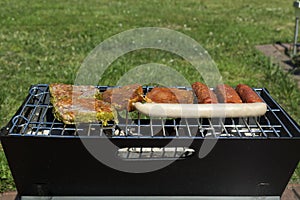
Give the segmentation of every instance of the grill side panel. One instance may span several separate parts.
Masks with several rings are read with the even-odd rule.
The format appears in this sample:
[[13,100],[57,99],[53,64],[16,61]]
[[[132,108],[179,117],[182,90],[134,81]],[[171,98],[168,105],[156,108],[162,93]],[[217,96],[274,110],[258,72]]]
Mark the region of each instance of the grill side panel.
[[[153,172],[143,173],[130,173],[118,171],[107,166],[96,160],[85,148],[79,138],[31,137],[2,137],[1,139],[17,188],[19,195],[24,196],[48,195],[53,196],[69,195],[74,196],[86,195],[167,195],[194,195],[203,196],[210,195],[219,196],[234,195],[251,196],[273,196],[281,195],[293,172],[299,160],[299,153],[300,139],[256,139],[252,140],[244,139],[219,139],[212,151],[205,158],[201,159],[197,156],[203,139],[195,139],[190,146],[196,151],[193,156],[176,161],[164,168]],[[159,139],[150,140],[140,139],[135,140],[113,139],[111,141],[120,147],[135,147],[164,146],[170,140]],[[101,147],[103,143],[103,138],[84,138],[95,145]],[[162,160],[137,160],[129,162],[136,166],[141,162],[146,162],[150,165],[154,162],[166,162]],[[183,140],[175,140],[174,145],[180,147]],[[114,156],[115,162],[128,162]],[[108,151],[100,148],[99,150]]]

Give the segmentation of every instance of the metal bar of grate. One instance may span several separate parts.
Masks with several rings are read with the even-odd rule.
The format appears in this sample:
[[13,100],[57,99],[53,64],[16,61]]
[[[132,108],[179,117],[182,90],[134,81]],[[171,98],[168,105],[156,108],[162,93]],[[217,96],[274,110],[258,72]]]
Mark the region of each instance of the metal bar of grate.
[[151,117],[150,120],[150,125],[151,133],[151,137],[155,136],[154,135],[153,126],[153,122]]
[[276,130],[271,124],[269,120],[265,115],[264,118],[268,123],[268,124],[267,126],[263,126],[263,128],[257,120],[255,120],[255,121],[257,125],[260,129],[261,131],[264,135],[266,137],[268,136],[264,130],[264,129],[268,128],[266,129],[272,130],[272,134],[273,132],[277,137],[281,137],[280,136]]
[[205,137],[204,132],[203,123],[203,119],[201,118],[199,119],[198,119],[197,123],[198,121],[199,131],[201,135],[199,136],[203,138]]
[[185,117],[186,128],[187,126],[188,136],[191,137],[192,137],[192,135],[189,124],[187,119]]
[[138,125],[137,123],[138,127],[138,131],[137,134],[140,135],[141,135],[141,123],[140,119],[141,121],[140,117],[141,119],[141,115],[138,111]]
[[161,120],[162,132],[164,137],[166,137],[166,132],[164,124],[164,120],[162,118]]
[[[289,132],[286,126],[285,125],[279,118],[275,113],[270,107],[270,106],[267,107],[271,110],[270,111],[281,125],[286,132],[289,136],[289,137],[293,137]],[[275,130],[275,134],[276,133],[278,132],[273,128],[275,127],[271,126],[273,130]]]
[[[38,100],[36,104],[34,105],[33,106],[32,114],[26,119],[28,119],[28,123],[26,123],[26,124],[23,131],[24,131],[25,131],[30,123],[34,118],[35,117],[35,113],[37,113],[38,107],[39,109],[41,103],[44,96],[48,94],[48,92],[46,91],[44,91],[38,88],[33,88],[35,87],[31,88],[30,93],[31,95],[32,93],[31,98],[38,98]],[[40,91],[40,93],[35,94],[31,91],[34,90]],[[29,105],[32,106],[30,105],[32,104],[28,104],[23,108],[29,107]],[[26,132],[22,132],[24,133]]]

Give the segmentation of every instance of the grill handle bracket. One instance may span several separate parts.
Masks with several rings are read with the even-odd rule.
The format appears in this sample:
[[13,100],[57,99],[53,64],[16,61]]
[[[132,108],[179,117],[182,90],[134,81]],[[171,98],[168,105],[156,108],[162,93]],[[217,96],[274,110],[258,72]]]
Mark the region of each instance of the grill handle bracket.
[[195,155],[195,150],[191,148],[185,147],[124,147],[126,148],[122,148],[118,149],[117,153],[117,157],[125,161],[130,161],[157,160],[181,160],[189,158]]

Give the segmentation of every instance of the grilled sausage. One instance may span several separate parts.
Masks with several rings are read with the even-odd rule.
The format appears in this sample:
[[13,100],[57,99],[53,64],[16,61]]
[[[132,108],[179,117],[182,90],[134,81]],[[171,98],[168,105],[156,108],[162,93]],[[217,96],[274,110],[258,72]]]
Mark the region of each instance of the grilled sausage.
[[267,110],[267,107],[265,103],[254,103],[250,104],[244,103],[233,104],[229,103],[227,104],[223,103],[215,104],[177,104],[155,103],[142,103],[138,102],[134,104],[134,105],[138,111],[146,115],[154,117],[161,117],[184,118],[201,118],[224,117],[233,117],[231,118],[240,117],[247,117],[260,116],[265,114]]
[[221,85],[217,85],[216,90],[216,92],[219,102],[226,103],[242,103],[242,101],[238,94],[237,93],[233,88],[228,85],[224,84],[219,84]]
[[258,96],[256,92],[252,90],[252,88],[247,85],[243,84],[239,84],[238,86],[237,84],[236,91],[240,96],[244,103],[252,103],[263,102],[261,98]]
[[156,87],[146,94],[146,100],[147,102],[162,103],[170,103],[174,104],[175,103],[188,104],[192,104],[193,102],[193,95],[192,91],[177,89],[179,88],[170,88]]
[[216,96],[214,92],[210,90],[210,88],[206,85],[202,83],[198,82],[196,82],[192,84],[192,88],[197,97],[198,103],[201,104],[211,104],[218,103],[217,97]]

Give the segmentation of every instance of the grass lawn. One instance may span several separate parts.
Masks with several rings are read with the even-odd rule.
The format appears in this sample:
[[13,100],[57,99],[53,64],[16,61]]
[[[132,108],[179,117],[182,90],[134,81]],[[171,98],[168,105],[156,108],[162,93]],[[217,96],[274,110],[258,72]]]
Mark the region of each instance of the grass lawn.
[[[205,48],[218,66],[224,82],[234,86],[239,83],[245,83],[255,87],[266,87],[271,94],[296,121],[300,123],[300,92],[291,76],[285,73],[255,49],[255,45],[274,43],[278,41],[285,43],[291,43],[293,38],[294,16],[292,2],[285,2],[281,0],[266,1],[258,0],[249,1],[233,0],[229,1],[221,0],[188,0],[184,1],[178,0],[150,0],[136,1],[88,0],[82,1],[78,0],[64,1],[53,0],[49,1],[41,0],[29,1],[9,0],[2,0],[0,6],[0,127],[4,127],[25,98],[31,84],[57,82],[72,83],[82,62],[91,50],[108,37],[129,29],[141,27],[163,27],[179,31],[193,38]],[[180,57],[164,51],[147,49],[129,53],[117,59],[105,73],[106,77],[99,82],[104,85],[114,85],[118,79],[124,73],[136,66],[151,62],[165,64],[181,72],[190,83],[200,80],[201,77],[196,76],[191,66]],[[13,182],[3,153],[0,148],[0,192],[13,189]],[[293,182],[300,182],[300,169],[297,170],[292,179]]]

